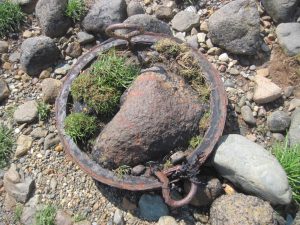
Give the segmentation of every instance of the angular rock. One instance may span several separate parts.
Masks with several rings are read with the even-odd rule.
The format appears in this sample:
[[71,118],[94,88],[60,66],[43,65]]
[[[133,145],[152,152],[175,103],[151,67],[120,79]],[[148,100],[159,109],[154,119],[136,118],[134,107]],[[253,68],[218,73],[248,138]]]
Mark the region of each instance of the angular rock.
[[279,22],[289,22],[293,19],[294,13],[295,13],[297,8],[297,4],[299,3],[299,0],[287,0],[289,1],[283,0],[262,0],[262,3],[264,7],[267,12],[272,18],[274,21]]
[[223,48],[234,54],[250,55],[254,55],[257,51],[260,46],[260,20],[258,11],[255,0],[236,0],[229,3],[218,10],[209,18],[208,26],[209,30],[209,36],[214,44],[218,45]]
[[300,23],[282,23],[277,26],[276,31],[277,36],[279,44],[280,44],[284,51],[288,56],[292,56],[296,55],[300,53]]
[[20,5],[21,8],[23,12],[30,14],[30,13],[34,12],[36,4],[37,4],[38,0],[12,0],[13,3]]
[[214,167],[219,173],[222,176],[227,179],[247,193],[258,196],[270,202],[275,205],[280,204],[285,205],[290,203],[291,199],[291,191],[285,171],[274,156],[269,152],[259,145],[240,135],[233,134],[229,135],[223,136],[219,142],[214,155],[212,158],[212,163]]
[[7,41],[1,41],[0,39],[0,54],[3,53],[7,53],[8,52],[8,48],[9,46]]
[[44,101],[44,102],[49,103],[54,103],[59,93],[62,86],[62,82],[59,80],[58,80],[51,78],[47,78],[43,80],[41,84],[42,90],[42,97]]
[[35,220],[36,211],[37,211],[38,197],[36,194],[34,197],[33,197],[26,203],[21,216],[21,220],[22,224],[34,224]]
[[144,14],[140,14],[138,15],[134,15],[126,19],[123,23],[127,23],[136,25],[141,26],[147,31],[151,32],[169,34],[167,35],[172,35],[172,33],[169,25],[166,23],[157,19],[156,18],[149,15]]
[[172,28],[178,31],[183,32],[190,31],[194,26],[199,25],[200,15],[196,13],[192,12],[185,11],[181,11],[175,15],[171,22],[172,26]]
[[257,85],[254,92],[253,100],[258,104],[263,104],[271,102],[281,97],[282,89],[265,77],[257,76],[255,78],[255,81]]
[[276,225],[278,224],[275,218],[275,213],[270,204],[256,197],[252,196],[248,196],[241,194],[235,194],[233,195],[224,195],[217,199],[212,205],[210,212],[210,219],[212,225],[233,225],[250,224],[261,224]]
[[296,108],[300,107],[300,99],[296,98],[294,100],[293,98],[290,102],[289,108],[288,111],[291,111],[295,109]]
[[127,15],[128,17],[139,14],[144,14],[145,12],[145,11],[140,3],[136,1],[130,1],[128,5],[127,6]]
[[160,158],[165,154],[177,147],[186,145],[188,140],[195,135],[198,129],[198,124],[201,117],[203,115],[202,106],[197,96],[190,87],[186,85],[182,77],[172,74],[163,74],[152,72],[145,72],[137,78],[122,99],[125,99],[119,111],[107,125],[97,138],[92,154],[95,160],[109,167],[117,167],[121,165],[125,165],[134,166],[147,161]]
[[293,113],[292,115],[291,124],[288,135],[289,139],[289,142],[291,146],[298,144],[300,144],[300,108],[297,108]]
[[174,14],[173,12],[173,8],[168,6],[160,5],[160,7],[159,5],[155,11],[155,14],[158,19],[164,19],[168,20],[172,18]]
[[80,44],[77,42],[73,42],[69,44],[66,50],[66,54],[71,57],[75,58],[79,57],[82,54],[82,50]]
[[34,139],[38,139],[40,138],[47,137],[45,136],[49,133],[48,132],[47,130],[40,127],[36,128],[30,133],[30,137],[31,135]]
[[59,37],[64,35],[72,24],[71,19],[67,17],[65,12],[67,6],[68,0],[39,0],[36,6],[35,12],[38,20],[42,29],[43,33],[47,36],[54,38],[55,37]]
[[[212,202],[223,193],[223,190],[222,185],[219,179],[210,177],[201,177],[200,181],[202,181],[197,185],[198,187],[197,192],[190,203],[188,203],[196,207],[207,206],[211,205]],[[185,183],[184,185],[184,189],[186,193],[188,193],[190,189],[190,183]]]
[[72,216],[66,212],[62,210],[58,210],[56,214],[55,220],[55,224],[58,225],[72,225],[73,223]]
[[47,150],[56,145],[60,142],[60,141],[59,137],[55,134],[51,133],[52,134],[47,135],[44,142],[44,150]]
[[18,123],[28,123],[32,122],[36,119],[37,119],[38,114],[37,105],[36,101],[28,101],[18,107],[14,113],[14,120]]
[[81,32],[83,31],[77,33],[78,42],[83,45],[86,44],[91,43],[95,41],[95,37],[91,34],[89,34],[85,32]]
[[[19,177],[19,181],[17,183],[14,176],[12,178],[11,174],[15,174],[18,173],[14,164],[12,164],[9,170],[4,176],[4,187],[7,193],[11,196],[15,198],[17,202],[25,203],[29,198],[33,191],[35,185],[34,180],[29,177]],[[14,180],[14,182],[11,181]]]
[[98,34],[100,33],[105,34],[105,29],[110,25],[115,23],[119,23],[123,22],[126,18],[126,4],[125,0],[117,0],[111,1],[103,0],[99,0],[94,3],[94,4],[86,16],[83,20],[82,25],[85,30],[92,33]]
[[115,225],[124,225],[125,223],[123,215],[123,212],[119,209],[117,209],[114,214],[113,221]]
[[243,120],[247,123],[251,125],[255,125],[256,124],[256,120],[253,115],[253,113],[250,107],[246,105],[241,108],[241,113]]
[[160,217],[165,216],[166,216],[169,214],[169,210],[167,206],[164,202],[162,198],[160,196],[156,195],[143,194],[139,201],[138,206],[139,204],[139,212],[141,217],[147,220],[153,221],[157,221]]
[[290,116],[286,113],[282,111],[276,111],[272,113],[268,116],[267,120],[267,124],[270,130],[270,131],[275,132],[282,132],[286,131],[289,127],[291,122],[291,120]]
[[7,98],[9,97],[10,91],[5,80],[4,80],[0,78],[0,102],[1,102]]
[[21,46],[21,56],[20,61],[22,68],[28,75],[33,76],[40,74],[43,70],[48,68],[58,60],[60,56],[60,52],[55,43],[51,38],[43,36],[38,36],[40,37],[35,37],[29,38],[24,41]]
[[170,216],[164,216],[160,217],[158,222],[157,225],[178,225],[178,224],[174,218]]
[[15,157],[18,157],[16,158],[23,156],[27,154],[27,153],[30,149],[32,145],[33,140],[32,139],[30,136],[22,135],[21,134],[17,140],[17,147],[15,153]]

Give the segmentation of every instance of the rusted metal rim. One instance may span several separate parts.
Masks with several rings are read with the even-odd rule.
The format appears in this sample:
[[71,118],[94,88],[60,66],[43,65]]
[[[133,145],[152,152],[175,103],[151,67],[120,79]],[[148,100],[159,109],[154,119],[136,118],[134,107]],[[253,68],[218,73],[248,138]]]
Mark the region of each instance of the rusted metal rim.
[[[66,153],[71,156],[72,160],[84,171],[96,180],[106,184],[117,188],[135,191],[150,190],[162,188],[163,184],[158,179],[153,176],[149,177],[125,175],[122,179],[115,176],[113,172],[102,167],[91,159],[85,152],[81,151],[74,141],[65,133],[64,127],[64,123],[67,113],[68,98],[72,82],[100,53],[114,47],[124,47],[129,45],[128,41],[117,39],[110,39],[95,47],[83,56],[79,58],[77,62],[68,73],[62,87],[60,94],[57,99],[55,105],[56,109],[56,119],[58,132]],[[188,164],[190,168],[194,167],[198,168],[210,154],[219,138],[222,134],[225,123],[227,99],[225,91],[222,82],[218,73],[202,54],[195,50],[192,51],[198,59],[205,77],[211,88],[211,95],[210,99],[211,111],[211,118],[210,125],[204,137],[203,141],[188,158]],[[138,35],[131,38],[131,46],[151,45],[159,40],[163,38],[171,38],[181,44],[181,41],[166,35],[147,32],[142,35]],[[176,166],[162,173],[167,174],[171,171],[180,170],[182,166]]]

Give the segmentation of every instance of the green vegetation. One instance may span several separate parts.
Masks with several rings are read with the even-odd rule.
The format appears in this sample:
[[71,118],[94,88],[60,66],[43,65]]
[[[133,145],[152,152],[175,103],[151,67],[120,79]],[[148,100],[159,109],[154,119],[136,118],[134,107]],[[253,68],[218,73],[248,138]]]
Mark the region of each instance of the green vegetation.
[[75,223],[78,222],[85,220],[86,218],[84,215],[80,214],[76,214],[73,216],[73,220]]
[[122,179],[124,176],[129,174],[131,170],[131,167],[130,167],[126,165],[121,165],[123,166],[119,166],[117,169],[113,170],[114,174],[120,179]]
[[47,104],[44,102],[38,102],[38,103],[37,107],[38,111],[39,120],[43,121],[47,120],[50,114],[51,109],[49,104]]
[[23,211],[23,205],[19,203],[18,203],[15,208],[14,217],[14,221],[15,223],[20,222],[22,213]]
[[194,149],[201,144],[202,140],[202,137],[198,136],[195,136],[191,138],[189,142],[189,146]]
[[54,206],[48,205],[41,210],[36,213],[36,225],[55,225],[56,208]]
[[119,56],[115,50],[112,50],[107,53],[104,53],[100,55],[97,61],[92,64],[90,70],[86,74],[82,74],[78,76],[73,83],[71,89],[71,93],[75,101],[82,101],[86,103],[89,108],[93,109],[96,113],[101,115],[108,116],[115,112],[120,100],[121,95],[137,76],[140,70],[140,68],[134,65],[126,65],[126,58],[122,56]]
[[0,4],[0,37],[2,37],[8,34],[9,32],[13,32],[18,31],[22,22],[24,18],[24,14],[22,13],[20,8],[19,5],[13,3],[7,0],[4,1],[4,2]]
[[172,167],[173,165],[170,159],[167,159],[164,164],[163,167],[164,171],[165,170]]
[[199,125],[199,129],[202,130],[206,130],[209,126],[210,119],[211,117],[211,113],[209,112],[205,112],[203,116],[200,120]]
[[72,19],[74,23],[81,20],[85,14],[86,13],[85,4],[83,0],[69,0],[67,6],[66,11],[66,15]]
[[6,166],[12,152],[12,150],[14,142],[13,133],[11,129],[10,129],[6,126],[0,123],[0,168],[2,168]]
[[288,177],[289,183],[292,189],[293,194],[293,198],[299,205],[300,203],[300,153],[300,145],[295,145],[291,147],[289,147],[287,138],[284,143],[275,143],[272,148],[272,152],[278,160],[284,169]]
[[17,107],[15,106],[8,106],[7,109],[6,109],[4,114],[6,118],[11,119],[12,121],[14,113],[16,111]]
[[85,142],[85,140],[93,134],[94,134],[97,128],[96,123],[96,118],[92,116],[87,115],[83,113],[73,113],[69,115],[68,115],[65,120],[65,130],[68,135],[76,142],[81,141]]

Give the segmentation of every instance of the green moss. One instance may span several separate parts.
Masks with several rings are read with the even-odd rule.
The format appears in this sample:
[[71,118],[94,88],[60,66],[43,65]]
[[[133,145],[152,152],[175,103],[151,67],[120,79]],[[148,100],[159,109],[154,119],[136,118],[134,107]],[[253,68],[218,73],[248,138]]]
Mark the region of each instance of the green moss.
[[209,127],[209,123],[211,118],[211,113],[209,112],[205,112],[199,123],[199,129],[201,130],[205,130]]
[[124,176],[129,174],[131,170],[131,167],[130,167],[126,165],[121,165],[123,166],[119,166],[117,169],[113,170],[114,174],[120,179],[122,179]]
[[119,56],[115,50],[112,50],[107,53],[101,54],[96,62],[92,64],[90,70],[85,74],[81,74],[73,83],[71,89],[71,93],[75,101],[83,101],[98,114],[103,115],[111,115],[116,109],[122,94],[125,90],[132,82],[136,77],[141,69],[134,65],[126,65],[126,58],[122,56]]
[[94,134],[97,128],[96,122],[96,118],[92,116],[89,116],[83,113],[73,113],[69,115],[68,115],[65,120],[65,130],[68,135],[76,142],[81,141],[85,142],[85,140],[89,137]]
[[19,5],[13,3],[7,0],[6,0],[0,4],[0,37],[2,37],[6,35],[10,32],[14,32],[19,30],[21,24],[24,19],[24,15],[21,11],[21,9],[19,6]]
[[161,53],[167,56],[174,57],[178,56],[181,52],[185,50],[185,45],[181,44],[179,44],[173,40],[168,38],[164,39],[162,39],[155,44],[154,48],[155,48],[157,52]]
[[202,140],[202,137],[198,136],[195,136],[191,138],[189,142],[189,147],[193,148],[194,149],[201,144]]
[[86,13],[85,4],[83,0],[68,0],[68,2],[66,10],[66,15],[72,19],[74,23],[81,20],[85,14]]
[[55,225],[56,208],[55,207],[51,205],[48,205],[41,210],[37,211],[36,216],[36,221],[35,225]]
[[13,131],[6,126],[1,123],[0,124],[0,168],[2,168],[6,166],[8,161],[10,158],[12,151],[12,150],[14,143]]

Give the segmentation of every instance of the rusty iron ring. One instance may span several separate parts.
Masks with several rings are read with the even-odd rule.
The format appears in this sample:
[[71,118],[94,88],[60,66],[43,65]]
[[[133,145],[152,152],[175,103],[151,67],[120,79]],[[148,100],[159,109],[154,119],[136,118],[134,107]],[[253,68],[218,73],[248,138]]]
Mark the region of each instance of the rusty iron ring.
[[[67,113],[68,98],[73,80],[96,59],[99,53],[103,52],[115,47],[125,48],[129,43],[124,40],[112,38],[96,46],[87,53],[79,58],[77,62],[68,73],[62,87],[60,94],[57,99],[55,104],[56,120],[58,132],[66,153],[71,156],[72,160],[84,171],[97,181],[117,188],[135,191],[140,191],[158,189],[166,185],[166,181],[164,184],[154,176],[149,177],[125,175],[123,178],[118,178],[113,172],[102,167],[90,158],[85,152],[81,151],[74,141],[65,133],[64,127],[64,123]],[[189,169],[197,169],[201,166],[212,151],[216,143],[222,134],[225,124],[227,101],[226,93],[224,89],[222,81],[217,71],[207,60],[201,53],[194,49],[193,52],[201,65],[203,74],[211,87],[210,105],[211,111],[211,118],[210,125],[204,136],[203,141],[187,158]],[[131,46],[150,46],[156,42],[164,38],[170,38],[181,44],[183,42],[178,39],[173,38],[167,35],[147,32],[142,35],[138,35],[131,38]],[[181,170],[182,166],[180,165],[163,172],[166,176],[172,172]]]

